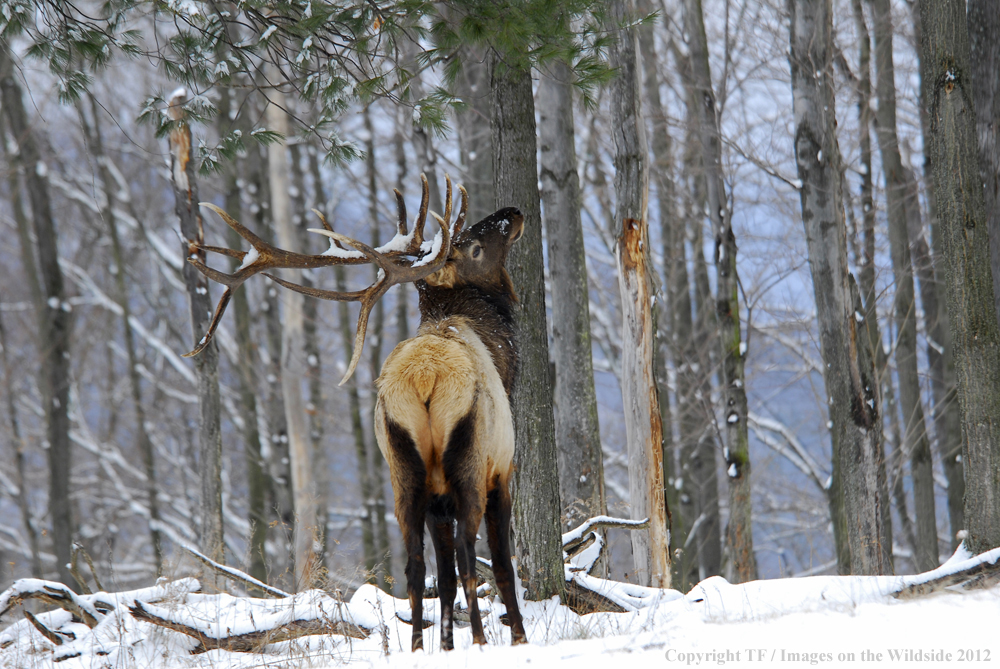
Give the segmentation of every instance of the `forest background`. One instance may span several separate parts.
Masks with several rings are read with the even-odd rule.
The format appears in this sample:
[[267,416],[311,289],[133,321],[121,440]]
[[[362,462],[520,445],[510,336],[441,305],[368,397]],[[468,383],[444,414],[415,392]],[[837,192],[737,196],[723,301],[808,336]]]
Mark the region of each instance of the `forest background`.
[[[852,571],[847,539],[836,531],[834,421],[802,212],[804,189],[789,33],[806,9],[831,12],[830,49],[822,73],[834,96],[836,150],[816,156],[844,185],[832,189],[845,234],[844,261],[860,287],[851,315],[872,342],[872,408],[884,437],[884,539],[896,574],[931,569],[964,538],[961,434],[938,222],[926,154],[918,6],[907,2],[791,3],[723,0],[649,3],[526,3],[516,13],[493,17],[483,4],[245,3],[22,3],[5,0],[0,76],[3,82],[0,266],[3,384],[0,542],[2,579],[56,575],[69,584],[82,547],[105,584],[121,590],[182,569],[180,545],[189,543],[274,585],[297,588],[296,551],[315,550],[320,575],[346,591],[369,579],[399,593],[402,569],[387,477],[371,431],[372,383],[384,356],[418,324],[414,290],[397,286],[373,313],[362,363],[347,386],[335,386],[352,355],[354,313],[345,304],[302,302],[301,330],[289,329],[288,303],[272,283],[252,279],[237,294],[210,353],[193,364],[179,356],[194,347],[189,315],[208,312],[219,287],[193,282],[176,188],[169,137],[189,122],[195,146],[190,174],[201,196],[265,236],[320,254],[315,207],[342,233],[376,246],[392,238],[397,187],[414,211],[422,172],[430,184],[430,209],[442,212],[445,173],[469,190],[472,222],[501,206],[532,207],[501,188],[497,114],[526,104],[495,83],[505,70],[531,67],[535,110],[520,129],[538,133],[542,235],[523,241],[545,258],[549,364],[528,366],[547,380],[557,464],[532,489],[558,491],[563,530],[601,512],[628,517],[636,505],[630,481],[628,390],[633,381],[617,255],[628,193],[620,140],[623,59],[614,37],[627,34],[638,54],[632,80],[648,173],[630,183],[640,194],[655,320],[655,379],[660,412],[666,499],[672,514],[673,587],[685,589],[714,573],[745,581],[747,563],[763,578]],[[296,441],[308,450],[318,532],[313,548],[294,540],[303,502],[293,485]],[[358,288],[374,280],[370,267],[304,271],[301,280],[326,288]],[[615,579],[637,579],[629,536],[611,531],[608,568]],[[999,29],[984,1],[973,65],[996,62]],[[203,210],[205,243],[237,247],[221,220]],[[569,171],[580,179],[574,215],[555,215]],[[217,355],[216,425],[206,418],[210,356]],[[725,307],[735,294],[737,345],[724,350]],[[203,445],[218,442],[218,490],[204,487],[215,465]],[[557,264],[578,234],[585,263]],[[563,304],[576,275],[587,283],[570,311]],[[552,139],[565,117],[569,94],[571,144]],[[743,423],[749,451],[736,451],[731,430]],[[733,257],[739,280],[717,273]],[[730,227],[739,252],[716,239]],[[752,527],[751,542],[733,536],[736,526]],[[732,404],[732,389],[743,387],[745,407]],[[222,502],[212,526],[212,497]],[[734,559],[748,545],[752,559]]]

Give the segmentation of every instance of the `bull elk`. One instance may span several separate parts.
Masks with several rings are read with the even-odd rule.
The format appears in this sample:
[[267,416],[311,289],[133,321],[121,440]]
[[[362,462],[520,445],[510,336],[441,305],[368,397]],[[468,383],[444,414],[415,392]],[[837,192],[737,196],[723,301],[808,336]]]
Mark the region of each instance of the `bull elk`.
[[[407,553],[406,578],[412,617],[412,650],[423,648],[424,523],[432,536],[438,563],[442,649],[452,649],[457,567],[464,588],[475,644],[486,644],[476,595],[475,540],[484,513],[495,579],[511,625],[513,643],[525,643],[526,637],[516,598],[509,537],[511,499],[508,484],[512,469],[514,438],[510,401],[518,361],[513,318],[516,296],[505,266],[508,251],[523,233],[523,215],[515,208],[502,209],[464,230],[468,195],[460,185],[461,205],[453,225],[451,182],[447,183],[444,218],[432,213],[440,229],[432,241],[422,239],[429,196],[427,179],[422,176],[422,200],[412,231],[407,232],[406,207],[400,192],[395,191],[398,209],[397,237],[378,250],[334,232],[318,211],[323,230],[312,230],[331,238],[330,249],[319,256],[294,253],[269,245],[216,206],[204,203],[253,246],[249,252],[209,246],[201,248],[235,258],[243,264],[231,275],[210,268],[192,256],[188,262],[225,287],[207,334],[188,356],[198,354],[212,338],[234,290],[253,274],[262,273],[286,288],[317,298],[361,303],[353,356],[341,385],[354,373],[363,346],[368,317],[373,305],[393,285],[415,281],[422,321],[416,336],[399,344],[386,359],[376,385],[375,431],[380,450],[389,464],[397,517]],[[296,285],[265,272],[279,268],[309,268],[374,262],[380,269],[376,282],[362,291],[338,292]]]

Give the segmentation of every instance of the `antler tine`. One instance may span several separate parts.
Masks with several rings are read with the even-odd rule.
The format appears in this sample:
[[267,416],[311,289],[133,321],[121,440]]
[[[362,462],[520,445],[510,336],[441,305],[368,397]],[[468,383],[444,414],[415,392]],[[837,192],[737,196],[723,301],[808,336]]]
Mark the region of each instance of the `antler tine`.
[[468,207],[468,194],[464,186],[460,185],[458,186],[461,197],[461,201],[459,213],[452,228],[452,240],[455,240],[461,232],[465,224]]
[[445,174],[446,184],[446,192],[445,209],[443,217],[446,222],[451,220],[452,207],[453,203],[452,192],[452,184],[449,175]]
[[425,174],[421,173],[421,177],[422,191],[420,207],[416,218],[414,222],[414,234],[411,248],[415,250],[420,248],[424,240],[424,227],[428,210],[429,200],[429,184]]
[[403,196],[398,189],[393,189],[397,203],[397,233],[401,236],[405,237],[408,231],[407,216],[405,201]]

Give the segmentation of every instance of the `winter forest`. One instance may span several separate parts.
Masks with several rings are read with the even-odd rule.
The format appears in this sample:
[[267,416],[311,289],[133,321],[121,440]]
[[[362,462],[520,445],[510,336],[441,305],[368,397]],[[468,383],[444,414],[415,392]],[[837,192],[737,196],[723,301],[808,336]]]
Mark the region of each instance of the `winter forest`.
[[[654,591],[686,593],[716,575],[733,584],[797,577],[917,575],[1000,547],[1000,0],[99,0],[0,0],[0,584],[6,649],[16,628],[61,657],[94,657],[64,645],[113,614],[134,635],[138,619],[199,640],[195,651],[246,650],[310,635],[304,614],[237,648],[238,624],[192,633],[196,616],[164,622],[170,597],[231,597],[260,618],[305,592],[321,593],[317,611],[365,593],[365,602],[395,602],[408,638],[407,558],[388,465],[376,442],[376,379],[394,346],[418,333],[423,278],[400,278],[438,253],[456,216],[470,226],[505,206],[522,211],[525,231],[505,261],[517,296],[515,345],[520,361],[510,402],[514,429],[511,546],[528,615],[554,594],[576,614],[637,611]],[[338,635],[361,640],[387,625],[352,610],[335,615]],[[496,595],[485,528],[477,545],[481,593]],[[981,560],[966,574],[993,588],[996,570]],[[371,249],[409,261],[371,261]],[[100,597],[128,591],[127,606]],[[428,544],[428,575],[438,576]]]

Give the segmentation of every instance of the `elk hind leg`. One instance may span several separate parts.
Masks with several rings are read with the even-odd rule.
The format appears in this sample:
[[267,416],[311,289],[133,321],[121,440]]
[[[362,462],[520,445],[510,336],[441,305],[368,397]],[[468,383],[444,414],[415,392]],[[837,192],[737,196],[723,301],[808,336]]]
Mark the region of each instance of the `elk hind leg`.
[[393,488],[396,501],[396,514],[407,555],[405,574],[407,581],[407,590],[411,611],[412,638],[411,645],[412,652],[423,648],[423,597],[425,582],[426,566],[424,560],[424,523],[428,500],[426,485],[426,468],[408,432],[386,416],[386,431],[390,448]]
[[440,598],[441,626],[441,650],[452,650],[454,646],[453,635],[454,604],[457,591],[453,513],[447,513],[445,509],[436,508],[445,501],[439,498],[432,503],[427,520],[428,529],[432,538],[437,559],[438,571],[438,589]]
[[485,501],[480,493],[483,488],[482,473],[475,464],[481,460],[474,451],[476,447],[474,429],[477,408],[473,402],[473,407],[466,416],[457,423],[453,429],[442,462],[446,478],[450,484],[455,501],[457,526],[456,531],[456,553],[459,574],[465,591],[474,644],[487,644],[478,607],[475,548],[476,533],[483,515]]
[[512,501],[507,483],[501,480],[496,482],[496,486],[487,495],[486,516],[487,536],[490,549],[495,580],[502,600],[507,610],[508,619],[511,625],[512,645],[527,643],[523,622],[517,600],[514,580],[515,576],[511,560],[511,548],[509,535]]

